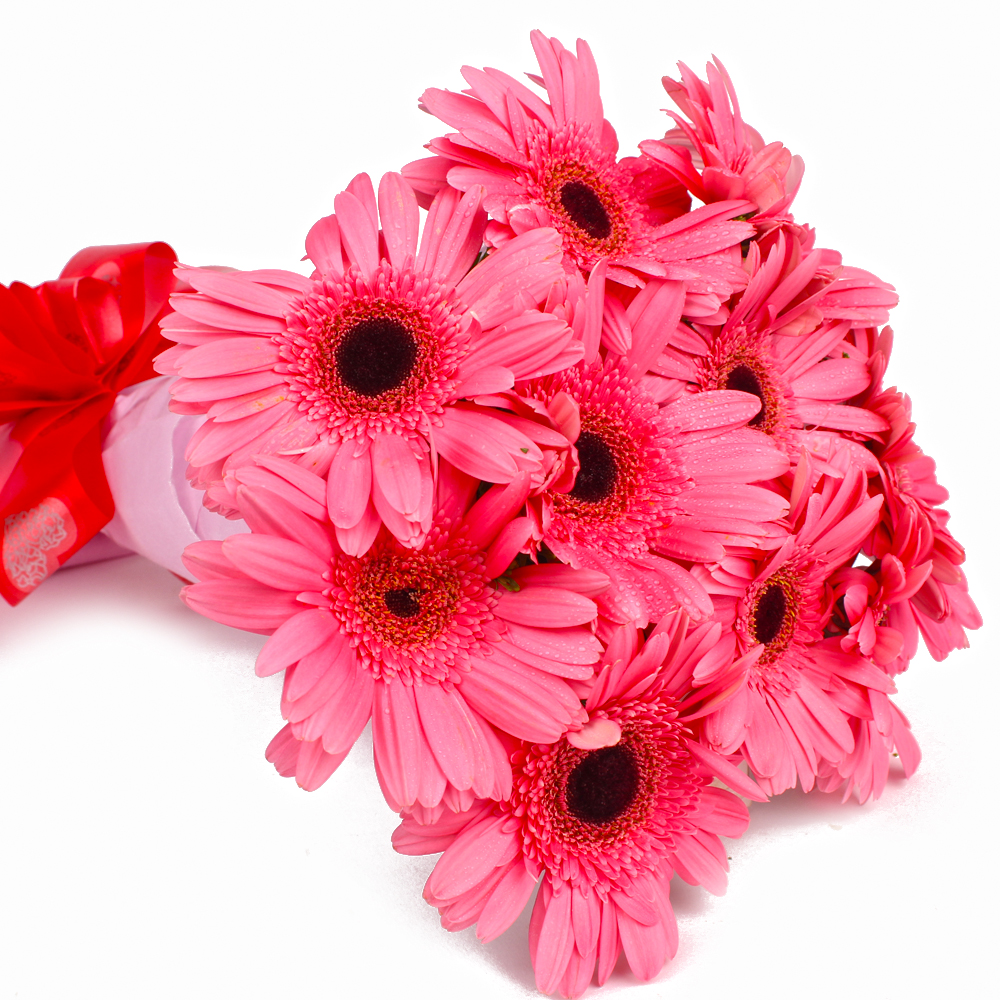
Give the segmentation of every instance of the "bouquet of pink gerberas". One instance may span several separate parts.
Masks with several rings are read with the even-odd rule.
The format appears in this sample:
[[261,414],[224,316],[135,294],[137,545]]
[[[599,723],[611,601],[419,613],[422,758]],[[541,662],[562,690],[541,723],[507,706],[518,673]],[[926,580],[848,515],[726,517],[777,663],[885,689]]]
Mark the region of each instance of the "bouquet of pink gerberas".
[[789,211],[804,170],[800,159],[746,125],[722,64],[663,83],[679,109],[665,137],[641,143],[641,155],[619,159],[615,130],[604,118],[592,53],[533,33],[541,93],[499,70],[465,68],[466,91],[426,90],[421,106],[455,130],[428,143],[432,154],[374,182],[360,173],[304,238],[312,272],[179,267],[161,335],[175,343],[154,362],[164,379],[138,382],[117,395],[103,458],[118,508],[108,536],[198,580],[181,592],[189,607],[221,623],[269,636],[256,663],[259,676],[284,672],[281,728],[266,751],[277,771],[313,791],[331,777],[370,720],[377,777],[386,802],[402,816],[392,844],[402,854],[442,853],[423,893],[450,931],[474,925],[484,941],[504,932],[534,897],[528,941],[540,991],[574,997],[607,979],[622,951],[639,979],[653,978],[678,947],[668,888],[674,874],[715,894],[726,890],[727,854],[719,836],[738,837],[750,821],[746,805],[795,787],[877,798],[895,756],[909,776],[921,753],[892,695],[922,636],[935,660],[968,643],[963,629],[979,627],[931,461],[914,442],[908,397],[882,384],[892,344],[893,287],[822,248]]

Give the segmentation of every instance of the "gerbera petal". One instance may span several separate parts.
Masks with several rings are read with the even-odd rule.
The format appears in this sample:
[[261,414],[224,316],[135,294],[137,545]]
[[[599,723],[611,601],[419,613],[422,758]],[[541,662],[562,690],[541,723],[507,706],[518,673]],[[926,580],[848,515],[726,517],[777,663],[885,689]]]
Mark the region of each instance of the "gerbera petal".
[[419,232],[419,211],[417,201],[412,189],[399,173],[386,173],[381,179],[378,191],[378,209],[389,262],[400,269],[416,255]]
[[596,617],[597,605],[587,597],[564,590],[542,587],[533,587],[529,590],[517,592],[506,592],[501,595],[497,610],[499,616],[514,623],[541,628],[552,627],[558,628],[586,624]]
[[438,684],[422,684],[414,687],[414,694],[424,733],[441,769],[452,785],[459,789],[471,788],[477,771],[487,767],[491,773],[487,780],[492,784],[492,761],[489,751],[482,743],[480,728],[461,695],[458,691],[446,692]]
[[321,219],[312,226],[306,237],[305,243],[307,255],[321,274],[329,274],[338,278],[343,275],[343,254],[340,233],[340,227],[334,214]]
[[421,473],[419,463],[409,442],[397,435],[383,433],[376,436],[371,445],[371,462],[372,474],[383,495],[392,507],[406,516],[411,516],[417,512],[421,497]]
[[230,561],[250,577],[277,589],[299,592],[310,590],[317,591],[323,589],[323,575],[329,568],[329,563],[295,542],[282,538],[253,534],[238,534],[223,541],[223,551]]
[[509,322],[528,309],[540,303],[561,271],[561,250],[559,236],[554,230],[542,228],[516,237],[491,254],[468,274],[457,286],[458,293],[475,313],[484,330]]
[[357,197],[347,190],[335,196],[334,203],[342,241],[347,254],[356,265],[365,279],[371,280],[379,264],[378,241],[378,229],[368,210]]
[[216,301],[266,316],[282,318],[294,297],[248,279],[242,274],[233,274],[202,268],[181,269],[181,277],[196,290],[207,294]]
[[295,615],[283,623],[268,640],[258,655],[255,667],[256,676],[265,677],[276,673],[296,662],[304,655],[311,652],[328,640],[337,627],[336,621],[328,611],[319,609],[310,609]]
[[540,896],[536,901],[536,906],[544,905],[544,912],[533,959],[537,988],[546,995],[555,989],[563,975],[573,950],[574,944],[572,921],[572,893],[567,887],[554,894],[545,906]]
[[509,928],[527,905],[537,881],[527,870],[521,860],[518,859],[511,863],[510,868],[492,892],[488,901],[484,907],[477,923],[477,937],[484,942],[492,941]]
[[223,624],[252,631],[270,631],[277,628],[292,616],[302,610],[302,605],[297,602],[292,594],[269,587],[250,579],[240,579],[208,581],[183,588],[180,593],[182,600],[195,611]]
[[460,834],[442,856],[428,880],[425,893],[433,898],[443,900],[454,898],[472,888],[500,865],[516,839],[512,833],[503,831],[503,818],[488,816]]

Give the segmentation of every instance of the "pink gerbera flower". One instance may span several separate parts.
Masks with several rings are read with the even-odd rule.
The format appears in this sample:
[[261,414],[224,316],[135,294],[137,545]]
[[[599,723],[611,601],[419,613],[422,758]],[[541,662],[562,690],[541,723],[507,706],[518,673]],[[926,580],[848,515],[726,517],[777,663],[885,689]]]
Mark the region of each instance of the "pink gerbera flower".
[[586,272],[606,258],[609,278],[627,285],[641,285],[648,275],[684,279],[694,291],[725,296],[746,283],[735,256],[728,251],[753,234],[753,227],[733,219],[754,206],[741,198],[687,212],[690,202],[681,186],[651,159],[617,158],[618,144],[614,129],[603,117],[597,70],[588,44],[578,40],[576,55],[536,30],[530,37],[542,74],[530,78],[546,90],[547,102],[524,85],[497,69],[462,69],[469,87],[464,95],[436,89],[423,92],[422,107],[459,131],[428,145],[442,160],[420,160],[402,170],[415,186],[430,194],[445,182],[463,191],[482,184],[486,192],[484,204],[493,219],[486,236],[493,245],[538,226],[551,226],[560,232],[569,261]]
[[708,80],[703,81],[683,63],[678,64],[681,71],[680,82],[665,76],[662,81],[665,89],[687,119],[673,112],[668,112],[678,125],[661,140],[651,140],[639,144],[644,153],[664,168],[695,197],[706,204],[739,197],[753,202],[751,213],[759,232],[780,220],[790,220],[788,210],[801,182],[805,166],[801,157],[792,155],[779,141],[765,144],[759,133],[743,121],[733,84],[722,63],[717,59],[706,67]]
[[[684,391],[740,390],[760,399],[760,408],[749,424],[771,437],[795,461],[803,446],[824,462],[839,448],[844,433],[864,439],[887,429],[886,421],[869,409],[845,403],[869,385],[868,359],[849,338],[852,327],[884,322],[897,297],[892,288],[866,272],[840,267],[838,255],[821,249],[803,253],[794,240],[780,233],[763,261],[754,245],[746,262],[751,277],[747,289],[731,303],[729,316],[721,326],[694,325],[678,327],[650,369],[669,383],[653,390],[660,399],[669,399]],[[859,464],[871,466],[871,460],[860,447],[852,449]]]
[[845,652],[837,638],[824,638],[835,596],[829,583],[840,567],[853,560],[878,519],[882,497],[867,497],[865,475],[851,465],[837,475],[816,476],[810,459],[800,462],[790,496],[792,533],[779,549],[769,554],[730,555],[702,578],[712,596],[721,630],[712,654],[695,673],[696,682],[712,683],[739,663],[747,682],[731,699],[704,719],[704,735],[710,745],[725,754],[741,753],[768,794],[777,794],[799,782],[806,791],[813,787],[821,759],[839,765],[855,748],[849,717],[872,718],[871,698],[894,690],[890,677],[855,649]]
[[588,718],[568,680],[588,680],[602,647],[587,625],[598,611],[586,593],[599,592],[607,581],[563,567],[550,567],[540,585],[529,575],[500,586],[493,582],[508,566],[511,556],[504,530],[528,494],[527,474],[489,491],[470,508],[477,481],[444,464],[441,471],[434,522],[421,549],[406,548],[384,530],[361,558],[345,555],[327,526],[268,489],[240,486],[237,497],[252,532],[222,541],[197,543],[186,550],[185,563],[200,582],[181,592],[193,609],[224,624],[272,634],[256,661],[259,676],[285,671],[281,711],[289,723],[267,750],[282,774],[295,774],[303,788],[317,788],[340,764],[371,717],[373,725],[375,763],[383,790],[393,808],[461,804],[463,794],[500,797],[509,791],[509,765],[493,726],[525,740],[552,741]]
[[941,508],[949,493],[937,481],[934,462],[913,440],[916,427],[911,418],[911,400],[894,388],[882,390],[882,379],[892,348],[892,331],[888,327],[875,339],[875,331],[858,331],[856,338],[861,344],[875,343],[871,353],[872,389],[860,399],[866,408],[886,421],[887,431],[869,443],[868,449],[876,457],[878,478],[873,484],[886,501],[869,550],[878,568],[894,557],[910,581],[924,568],[919,587],[908,587],[903,597],[894,575],[889,593],[897,599],[886,599],[879,613],[890,627],[902,634],[905,647],[905,663],[916,653],[918,631],[935,660],[943,660],[951,650],[969,646],[965,629],[978,629],[983,620],[968,592],[968,583],[961,567],[966,553],[947,528],[949,513]]
[[657,630],[639,651],[642,636],[631,625],[618,629],[587,702],[590,721],[584,729],[557,742],[522,742],[511,754],[513,781],[509,802],[478,801],[466,811],[422,825],[419,814],[406,816],[392,839],[397,850],[410,855],[444,851],[426,885],[424,897],[441,912],[443,926],[452,931],[476,924],[480,940],[493,940],[516,920],[540,879],[529,930],[531,956],[539,990],[575,998],[586,989],[596,971],[599,984],[606,982],[622,950],[636,976],[650,980],[677,949],[677,929],[669,898],[669,882],[673,873],[718,895],[725,891],[728,865],[719,835],[740,836],[748,823],[747,809],[735,795],[711,783],[718,778],[743,795],[762,801],[760,790],[739,770],[695,739],[684,718],[691,709],[690,683],[693,670],[711,646],[711,629],[704,625],[687,634],[686,616],[675,616],[669,629]]
[[773,491],[748,484],[782,475],[788,460],[764,435],[745,426],[761,405],[751,394],[728,390],[684,396],[662,407],[635,378],[641,376],[678,323],[684,292],[676,283],[653,279],[633,298],[627,309],[611,296],[604,297],[600,269],[594,269],[585,296],[569,302],[571,318],[589,361],[552,376],[517,385],[515,411],[550,421],[553,428],[575,444],[576,474],[570,482],[554,474],[533,496],[530,509],[539,527],[535,535],[560,560],[576,567],[599,570],[613,581],[602,601],[604,611],[615,620],[643,626],[681,608],[696,620],[712,613],[711,599],[686,568],[694,561],[721,561],[727,544],[755,545],[783,534],[774,522],[786,512],[785,501]]
[[209,415],[187,448],[194,485],[207,489],[207,504],[233,517],[238,514],[231,472],[261,455],[292,456],[302,467],[329,479],[328,511],[343,549],[361,555],[382,522],[405,544],[418,545],[430,526],[435,462],[438,454],[482,480],[507,483],[523,469],[536,469],[542,455],[534,443],[495,414],[464,400],[573,363],[582,351],[561,319],[535,310],[562,272],[558,233],[540,228],[508,243],[474,267],[486,222],[480,187],[462,195],[447,189],[434,200],[421,238],[417,199],[398,173],[383,176],[377,198],[366,174],[335,198],[336,214],[319,221],[306,237],[307,254],[317,267],[312,279],[284,271],[230,272],[188,267],[178,273],[195,291],[177,294],[163,332],[179,344],[160,357],[157,370],[180,375],[173,390],[176,408]]

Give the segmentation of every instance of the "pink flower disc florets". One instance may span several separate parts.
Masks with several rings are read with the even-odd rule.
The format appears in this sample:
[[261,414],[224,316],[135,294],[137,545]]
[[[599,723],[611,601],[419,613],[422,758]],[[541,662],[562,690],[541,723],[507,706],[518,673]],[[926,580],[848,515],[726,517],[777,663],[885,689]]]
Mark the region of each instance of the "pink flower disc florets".
[[749,426],[769,435],[779,446],[788,450],[791,445],[790,429],[801,424],[793,422],[794,406],[794,395],[785,377],[779,370],[770,353],[767,334],[755,334],[741,327],[719,334],[706,356],[698,363],[698,380],[703,390],[735,390],[755,395],[761,402],[761,410],[748,422]]
[[490,644],[499,641],[503,626],[492,613],[498,599],[485,572],[482,554],[461,537],[450,539],[440,525],[432,529],[422,549],[414,552],[391,539],[378,542],[361,558],[340,557],[333,565],[332,586],[327,593],[334,612],[349,636],[361,664],[378,679],[389,680],[398,676],[408,683],[418,678],[437,682],[458,680],[458,671],[468,670],[470,652],[488,653]]
[[800,554],[788,560],[776,572],[762,580],[758,579],[751,583],[738,607],[735,628],[745,650],[762,643],[765,649],[750,670],[749,680],[752,686],[761,686],[771,691],[786,694],[798,687],[798,674],[803,658],[808,658],[808,647],[823,639],[822,620],[824,616],[822,576],[806,557]]
[[564,249],[583,270],[591,270],[600,259],[643,256],[649,241],[643,237],[644,209],[631,192],[631,176],[616,163],[591,136],[591,128],[570,122],[554,135],[537,123],[527,139],[530,164],[521,181],[529,198],[548,212],[551,225],[562,235]]
[[555,878],[570,880],[582,877],[602,893],[631,885],[632,880],[656,869],[665,856],[674,852],[676,835],[696,833],[696,826],[687,818],[697,809],[700,792],[711,780],[695,772],[695,762],[683,743],[687,733],[670,702],[633,700],[597,713],[618,723],[623,733],[617,745],[589,751],[574,747],[564,740],[554,746],[534,745],[517,752],[512,761],[514,780],[511,802],[503,807],[520,818],[525,853]]
[[316,281],[313,288],[292,306],[286,317],[288,332],[275,337],[284,363],[277,367],[289,377],[289,395],[313,422],[324,424],[340,438],[374,437],[381,432],[401,433],[412,438],[434,421],[457,384],[453,374],[468,350],[470,321],[452,289],[436,282],[429,276],[395,268],[383,261],[369,284],[353,266],[341,281],[327,276]]
[[576,443],[581,466],[573,488],[567,493],[550,493],[551,521],[546,531],[547,539],[590,547],[600,546],[607,554],[617,557],[646,553],[659,529],[669,524],[676,510],[676,499],[689,481],[677,457],[671,454],[670,438],[660,425],[657,404],[610,362],[550,376],[528,391],[545,402],[564,391],[580,405],[581,431]]

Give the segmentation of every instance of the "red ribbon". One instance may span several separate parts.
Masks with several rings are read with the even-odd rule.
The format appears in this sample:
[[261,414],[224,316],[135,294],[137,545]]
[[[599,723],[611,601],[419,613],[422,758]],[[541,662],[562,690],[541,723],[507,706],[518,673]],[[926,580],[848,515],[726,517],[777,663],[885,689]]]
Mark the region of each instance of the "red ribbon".
[[0,532],[2,536],[0,591],[8,602],[15,605],[105,526],[114,514],[114,504],[103,468],[101,448],[101,424],[122,388],[155,376],[151,360],[167,346],[157,327],[174,284],[175,253],[166,243],[152,243],[87,248],[74,255],[58,278],[32,288],[16,281],[8,288],[0,285]]

